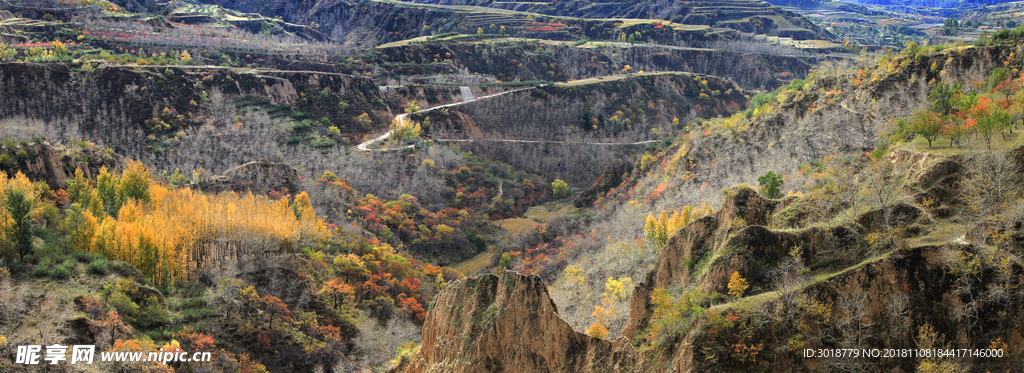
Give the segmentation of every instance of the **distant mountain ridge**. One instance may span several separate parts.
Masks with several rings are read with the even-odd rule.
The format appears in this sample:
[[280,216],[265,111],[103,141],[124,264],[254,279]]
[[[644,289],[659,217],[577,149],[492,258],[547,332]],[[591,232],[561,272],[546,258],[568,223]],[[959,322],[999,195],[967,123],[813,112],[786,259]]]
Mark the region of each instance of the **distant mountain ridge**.
[[948,8],[959,9],[974,8],[982,6],[1000,4],[1010,2],[1009,0],[915,0],[849,0],[845,2],[867,5],[890,6],[925,7],[934,8]]

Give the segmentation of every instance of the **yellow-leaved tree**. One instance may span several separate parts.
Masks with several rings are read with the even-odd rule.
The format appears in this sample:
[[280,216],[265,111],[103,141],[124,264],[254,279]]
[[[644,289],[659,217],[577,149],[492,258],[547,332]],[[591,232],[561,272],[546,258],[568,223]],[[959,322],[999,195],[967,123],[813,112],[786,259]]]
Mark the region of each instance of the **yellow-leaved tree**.
[[646,239],[657,247],[662,247],[667,243],[668,239],[681,229],[696,220],[704,216],[714,213],[714,209],[707,205],[703,204],[697,207],[689,206],[685,206],[681,209],[675,210],[669,215],[668,211],[664,210],[659,213],[656,218],[653,214],[649,214],[646,220],[644,228]]
[[729,294],[737,298],[739,298],[743,296],[745,292],[749,287],[749,285],[743,277],[736,271],[731,275],[730,280],[728,284]]
[[[953,359],[945,358],[932,354],[931,356],[921,359],[917,371],[921,373],[960,372],[967,371],[962,367]],[[948,348],[948,345],[943,344],[943,338],[930,324],[926,323],[918,329],[917,346],[919,350],[927,350]]]
[[629,288],[632,284],[632,281],[630,277],[623,277],[616,279],[613,277],[609,277],[605,285],[606,290],[603,296],[614,301],[624,301],[629,295]]
[[323,245],[331,234],[323,220],[317,217],[308,195],[300,193],[291,204],[287,197],[274,201],[265,196],[229,193],[209,195],[186,188],[170,189],[150,179],[150,171],[138,162],[130,161],[121,176],[102,169],[95,185],[78,173],[69,188],[72,204],[66,221],[72,246],[77,250],[101,253],[111,259],[131,263],[154,282],[162,284],[192,278],[199,270],[225,258],[243,259],[260,257],[293,251],[297,247]]
[[6,247],[0,247],[0,258],[18,256],[21,260],[26,255],[30,254],[33,248],[32,242],[33,238],[32,229],[35,220],[33,212],[36,208],[40,193],[39,187],[31,182],[26,176],[19,171],[14,178],[8,178],[6,173],[0,172],[0,224],[0,231],[12,246],[13,251],[9,251]]
[[611,312],[607,307],[598,305],[600,306],[595,306],[595,310],[591,314],[598,319],[595,322],[589,326],[586,332],[591,338],[606,339],[609,333],[607,326],[607,319],[611,316]]

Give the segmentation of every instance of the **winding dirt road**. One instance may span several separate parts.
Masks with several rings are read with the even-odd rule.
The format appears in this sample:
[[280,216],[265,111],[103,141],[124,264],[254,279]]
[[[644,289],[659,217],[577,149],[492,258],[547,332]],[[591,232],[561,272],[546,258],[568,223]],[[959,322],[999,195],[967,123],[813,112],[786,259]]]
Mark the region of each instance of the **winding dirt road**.
[[[444,108],[462,105],[479,100],[491,98],[511,93],[534,89],[534,87],[530,87],[526,88],[522,88],[485,96],[478,97],[470,100],[449,104],[432,107],[431,108],[419,111],[419,113],[436,110]],[[362,143],[357,146],[358,150],[363,151],[393,151],[415,147],[411,145],[397,148],[377,149],[369,149],[369,146],[377,142],[383,141],[387,139],[391,136],[393,131],[390,130],[382,135],[366,142]],[[399,120],[400,127],[405,125],[405,119],[410,113],[404,113],[395,117]]]
[[[605,146],[634,145],[638,145],[654,143],[662,140],[650,140],[635,142],[624,143],[620,142],[580,142],[545,140],[521,140],[499,139],[434,139],[427,141],[446,142],[473,142],[480,141],[518,143],[553,144],[579,144]],[[385,134],[362,143],[357,146],[358,151],[371,152],[375,151],[379,152],[394,151],[413,148],[416,145],[410,145],[394,148],[371,149],[369,147],[375,143],[383,141],[391,137],[393,131],[389,130]],[[479,100],[487,99],[512,93],[534,89],[534,87],[530,87],[512,90],[490,95],[478,97],[471,100],[437,106],[427,109],[419,111],[419,113],[462,105]],[[405,119],[410,113],[405,113],[395,116],[401,126],[405,126]]]

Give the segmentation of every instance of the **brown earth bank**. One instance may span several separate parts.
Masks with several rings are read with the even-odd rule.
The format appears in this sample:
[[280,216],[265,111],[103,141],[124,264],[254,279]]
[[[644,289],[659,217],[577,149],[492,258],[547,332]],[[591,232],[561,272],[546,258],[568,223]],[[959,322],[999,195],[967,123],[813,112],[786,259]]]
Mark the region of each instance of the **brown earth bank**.
[[24,174],[31,180],[44,181],[51,189],[63,189],[67,187],[68,181],[74,178],[76,170],[80,170],[85,177],[94,178],[103,166],[113,170],[119,169],[123,162],[122,158],[116,154],[108,153],[94,147],[90,148],[75,149],[71,152],[62,151],[58,152],[46,143],[27,143],[23,145],[12,141],[4,145],[0,153],[0,171],[6,172],[10,177],[19,172]]
[[[440,139],[466,139],[474,141],[455,143],[474,154],[509,164],[525,171],[563,180],[575,187],[585,187],[598,178],[607,167],[621,163],[644,151],[645,147],[675,131],[681,130],[688,118],[718,116],[748,107],[745,91],[726,79],[696,74],[668,73],[597,79],[578,85],[571,82],[564,86],[555,85],[523,90],[442,110],[436,110],[412,116],[413,120],[430,119],[430,136]],[[504,140],[542,141],[538,143],[511,143]]]
[[593,338],[575,331],[564,321],[558,317],[557,308],[548,296],[547,289],[540,278],[506,271],[496,275],[485,275],[461,280],[448,284],[432,305],[424,325],[422,347],[409,364],[400,370],[407,372],[474,372],[497,371],[533,372],[630,372],[640,368],[643,363],[635,349],[624,339],[609,341]]
[[[584,38],[595,40],[618,40],[619,34],[615,18],[659,18],[686,24],[707,25],[731,32],[727,35],[758,32],[753,23],[761,24],[760,33],[798,39],[813,39],[834,40],[837,36],[795,13],[763,2],[657,3],[649,2],[639,3],[625,2],[619,3],[574,1],[553,3],[532,3],[477,1],[467,2],[445,2],[441,5],[460,5],[469,4],[482,7],[477,12],[451,8],[419,6],[413,2],[346,1],[330,2],[307,0],[294,0],[274,2],[258,2],[231,0],[204,0],[203,2],[247,12],[259,13],[267,17],[282,17],[285,21],[310,25],[337,41],[353,47],[369,48],[383,43],[448,32],[474,33],[478,27],[487,27],[492,35],[498,31],[487,26],[494,23],[507,27],[508,34],[518,37],[569,40]],[[725,32],[686,31],[644,24],[625,27],[621,30],[631,34],[636,31],[644,31],[645,39],[665,43],[684,40],[695,44],[720,39]],[[536,31],[534,27],[521,27],[526,22],[567,22],[555,32]],[[526,19],[524,14],[487,14],[484,7],[530,12],[536,19]],[[783,29],[772,19],[783,18],[797,29]]]
[[[628,340],[635,353],[605,355],[609,366],[627,367],[633,371],[738,372],[886,371],[909,372],[930,367],[936,371],[1009,372],[1024,362],[1024,321],[1015,310],[1021,306],[1022,297],[1002,292],[1002,283],[1020,286],[1024,269],[1012,256],[1001,269],[986,263],[993,255],[987,245],[989,227],[968,228],[965,236],[949,233],[950,215],[966,207],[960,196],[962,180],[978,176],[974,157],[934,155],[900,150],[879,161],[910,174],[898,193],[918,202],[926,197],[936,202],[931,206],[894,203],[885,211],[861,209],[845,224],[808,224],[805,199],[766,200],[748,187],[726,189],[720,210],[681,229],[661,250],[656,266],[633,291],[628,324],[619,341]],[[750,129],[732,136],[709,136],[693,144],[685,170],[696,175],[675,194],[686,204],[752,178],[771,168],[789,173],[799,161],[826,156],[830,152],[859,154],[872,148],[878,126],[890,117],[905,117],[926,102],[929,81],[959,82],[984,79],[988,70],[1018,50],[1014,45],[962,49],[899,61],[897,72],[855,88],[844,100],[816,107],[822,93],[845,77],[826,74]],[[424,327],[432,333],[407,369],[413,371],[441,370],[465,362],[493,359],[480,370],[530,370],[539,365],[510,359],[476,346],[502,346],[497,351],[519,351],[526,347],[546,346],[544,355],[570,362],[583,349],[569,349],[571,338],[541,337],[518,341],[471,334],[473,323],[451,324],[451,316],[465,311],[434,308]],[[1006,359],[967,358],[954,361],[907,357],[891,358],[801,357],[804,349],[866,348],[901,349],[924,348],[1004,348]],[[443,290],[438,299],[481,299],[475,309],[521,309],[525,314],[502,316],[514,320],[556,317],[554,307],[542,314],[514,297],[495,302],[497,291],[462,285]],[[741,298],[720,296],[698,297],[695,304],[686,304],[679,296],[726,292],[732,273],[748,280],[751,289]],[[675,298],[671,307],[682,315],[659,316],[651,295],[667,291]],[[1000,250],[1019,256],[1024,238],[1008,230]],[[645,169],[624,179],[623,186],[635,185],[647,170],[656,180],[666,175]],[[520,335],[543,335],[542,324],[522,323]],[[880,183],[856,174],[843,182],[861,184]],[[1007,154],[1019,171],[1021,151],[1016,148]],[[894,221],[902,231],[891,241],[878,241],[891,233]],[[544,292],[535,290],[542,306],[550,302]],[[868,162],[853,156],[853,164]]]
[[[163,67],[108,67],[101,65],[0,63],[0,92],[6,99],[0,106],[0,131],[9,136],[24,137],[40,135],[53,142],[88,140],[128,157],[140,160],[154,169],[173,171],[176,167],[187,173],[202,167],[217,174],[244,163],[265,158],[281,161],[300,167],[310,165],[300,156],[291,156],[286,141],[291,134],[280,123],[308,120],[317,123],[309,130],[338,144],[344,144],[390,122],[391,115],[377,86],[369,79],[337,74],[298,72],[253,71],[240,73],[227,68]],[[337,126],[342,134],[330,134],[322,123]],[[370,122],[355,120],[361,113],[368,113]],[[247,114],[257,108],[267,114]]]
[[[949,268],[949,251],[978,252],[980,248],[967,241],[904,248],[875,258],[857,249],[861,239],[877,223],[874,211],[863,215],[852,228],[776,230],[765,227],[773,213],[794,203],[794,199],[766,200],[749,188],[729,190],[722,209],[685,227],[669,241],[659,255],[657,265],[633,291],[627,330],[615,341],[595,339],[573,330],[561,319],[540,278],[508,272],[466,279],[450,285],[440,293],[425,322],[423,345],[411,363],[398,369],[407,372],[454,371],[573,371],[808,372],[840,368],[911,372],[924,360],[912,358],[863,358],[858,360],[834,358],[802,358],[800,349],[793,349],[793,323],[817,323],[814,329],[796,333],[808,339],[799,348],[846,348],[852,345],[839,330],[854,331],[862,348],[920,348],[920,329],[927,324],[939,335],[939,344],[953,348],[988,348],[992,340],[1024,341],[1024,330],[1017,317],[999,319],[996,315],[1009,311],[1001,303],[980,304],[976,321],[955,316],[965,303],[956,287],[962,280]],[[650,296],[659,289],[695,288],[705,292],[726,293],[730,275],[736,271],[749,281],[753,289],[747,296],[754,306],[718,301],[703,304],[708,319],[690,324],[672,335],[649,339],[655,307]],[[772,287],[768,280],[775,265],[790,258],[792,248],[802,248],[798,258],[809,266],[835,268],[839,271],[793,288]],[[1005,359],[966,358],[957,363],[971,371],[1005,371],[1019,362],[1021,350],[1010,343]],[[940,160],[916,172],[927,179],[956,168]],[[805,304],[831,305],[825,321]],[[722,314],[736,319],[728,328],[722,328]],[[983,288],[995,278],[985,275],[976,286]],[[744,355],[738,346],[755,348],[759,353]],[[1013,264],[1013,274],[1022,273],[1020,264]]]
[[745,89],[762,89],[771,90],[785,84],[788,79],[805,77],[817,63],[829,59],[820,55],[782,55],[707,48],[684,48],[642,44],[632,45],[613,43],[599,47],[583,48],[566,44],[535,41],[480,43],[465,43],[440,41],[378,48],[376,57],[385,66],[390,66],[395,74],[430,76],[441,72],[449,74],[464,71],[495,77],[501,81],[564,80],[580,80],[620,73],[628,65],[635,71],[679,71],[718,76],[729,80]]

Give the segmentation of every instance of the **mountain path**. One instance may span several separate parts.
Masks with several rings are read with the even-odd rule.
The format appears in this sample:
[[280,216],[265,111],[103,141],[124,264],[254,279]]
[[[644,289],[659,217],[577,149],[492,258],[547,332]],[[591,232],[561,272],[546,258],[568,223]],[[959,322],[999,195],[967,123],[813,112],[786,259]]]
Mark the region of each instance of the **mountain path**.
[[[483,141],[517,143],[556,144],[579,144],[603,146],[632,145],[638,145],[654,143],[663,140],[649,140],[625,143],[619,142],[582,142],[547,140],[525,140],[503,139],[433,139],[427,141],[446,142],[468,142]],[[394,148],[370,149],[369,147],[375,143],[389,139],[393,132],[391,129],[382,135],[357,145],[357,149],[366,152],[378,151],[376,152],[395,151],[412,148],[416,145],[410,145]],[[535,89],[535,87],[529,87],[507,91],[485,96],[477,97],[471,100],[464,101],[432,107],[418,112],[419,113],[445,108],[457,106],[480,100],[488,99],[499,96],[512,93]],[[404,113],[396,116],[400,126],[405,126],[405,118],[411,113]]]

